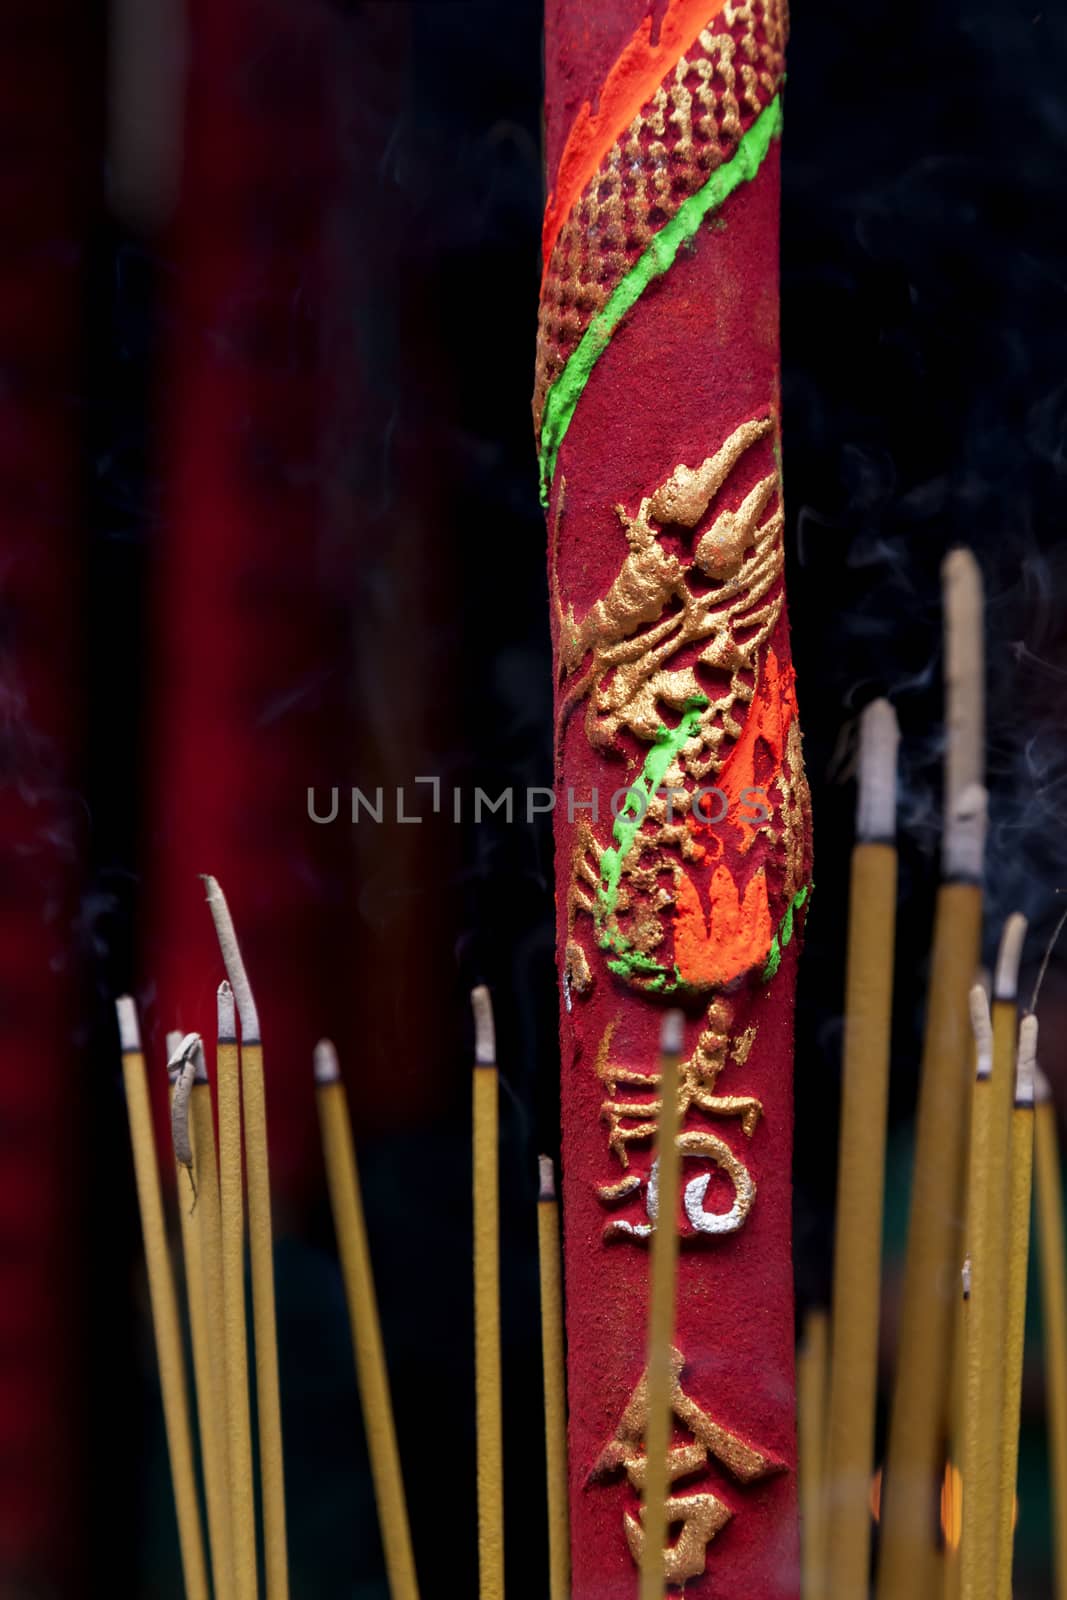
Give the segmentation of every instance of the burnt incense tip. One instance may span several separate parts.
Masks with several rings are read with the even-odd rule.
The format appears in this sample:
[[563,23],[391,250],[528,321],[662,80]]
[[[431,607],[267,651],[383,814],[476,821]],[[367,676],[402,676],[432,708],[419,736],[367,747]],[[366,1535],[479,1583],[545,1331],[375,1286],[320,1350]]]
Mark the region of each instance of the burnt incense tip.
[[166,1043],[168,1055],[167,1070],[172,1083],[180,1076],[190,1061],[195,1065],[196,1052],[201,1043],[200,1035],[194,1031],[183,1035],[176,1032],[167,1032]]
[[230,1042],[236,1039],[236,1011],[234,995],[230,982],[224,979],[217,989],[217,1021],[218,1037],[220,1041]]
[[1001,937],[995,970],[993,994],[995,1000],[1015,1001],[1017,994],[1022,952],[1028,925],[1026,917],[1020,913],[1014,913],[1006,919]]
[[993,1068],[993,1036],[988,997],[982,984],[974,984],[969,993],[969,1007],[972,1030],[975,1038],[977,1056],[976,1063],[976,1073],[979,1078],[986,1078],[991,1075]]
[[1033,1107],[1035,1100],[1035,1080],[1037,1068],[1038,1019],[1031,1011],[1022,1017],[1019,1028],[1015,1091],[1015,1106],[1022,1108]]
[[315,1045],[313,1053],[313,1071],[315,1083],[321,1086],[339,1082],[341,1077],[338,1054],[333,1042],[328,1039],[322,1039]]
[[138,1016],[135,1001],[131,996],[121,996],[115,1002],[121,1049],[123,1054],[140,1052],[142,1047]]
[[258,1043],[260,1034],[258,1014],[228,903],[217,879],[212,876],[202,874],[208,906],[211,912],[225,969],[233,990],[237,1011],[240,1017],[243,1041],[247,1044]]
[[194,1084],[199,1085],[206,1085],[209,1081],[206,1057],[202,1041],[199,1037],[194,1052]]
[[475,1039],[475,1064],[481,1066],[496,1066],[495,1027],[490,992],[487,986],[479,985],[471,991],[471,1001],[474,1019]]
[[1047,1077],[1040,1067],[1035,1063],[1033,1074],[1035,1103],[1040,1104],[1047,1104],[1052,1101],[1053,1097],[1051,1085]]
[[860,841],[893,840],[896,829],[896,801],[897,757],[900,735],[896,713],[889,700],[882,698],[870,703],[861,715],[859,742],[859,777],[856,824],[857,837]]
[[539,1179],[539,1201],[555,1201],[557,1193],[553,1160],[548,1155],[540,1155],[538,1159]]
[[969,1300],[972,1287],[972,1264],[969,1254],[965,1259],[961,1271],[961,1280],[963,1299]]
[[950,789],[945,817],[942,862],[943,876],[948,879],[979,883],[983,877],[985,845],[988,820],[988,792],[980,782],[970,782],[957,789]]
[[661,1025],[660,1038],[660,1049],[662,1054],[676,1056],[682,1053],[684,1041],[684,1013],[679,1009],[673,1008],[665,1014]]

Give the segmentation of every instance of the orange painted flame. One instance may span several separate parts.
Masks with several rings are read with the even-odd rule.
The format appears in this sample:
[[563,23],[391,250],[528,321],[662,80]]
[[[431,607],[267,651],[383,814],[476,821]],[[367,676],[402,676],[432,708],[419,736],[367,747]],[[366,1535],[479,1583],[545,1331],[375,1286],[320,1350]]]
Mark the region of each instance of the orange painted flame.
[[694,880],[683,870],[676,887],[675,959],[683,981],[698,988],[721,987],[745,973],[765,966],[773,934],[766,878],[761,868],[752,876],[742,896],[728,867],[721,863],[711,874],[709,915],[706,921]]
[[[769,955],[773,932],[766,875],[761,867],[752,876],[742,894],[729,867],[721,859],[711,875],[708,913],[706,918],[696,882],[683,868],[676,882],[675,958],[683,980],[701,988],[721,986],[764,965]],[[782,766],[789,728],[797,712],[793,669],[782,669],[773,650],[769,650],[742,732],[716,782],[728,802],[721,824],[702,821],[690,814],[686,823],[698,837],[709,839],[719,857],[723,850],[721,827],[732,826],[740,830],[739,851],[745,855],[757,837],[758,822],[745,821],[745,813],[754,809],[744,798],[745,789],[757,789],[757,751],[760,740],[768,750],[776,773]]]

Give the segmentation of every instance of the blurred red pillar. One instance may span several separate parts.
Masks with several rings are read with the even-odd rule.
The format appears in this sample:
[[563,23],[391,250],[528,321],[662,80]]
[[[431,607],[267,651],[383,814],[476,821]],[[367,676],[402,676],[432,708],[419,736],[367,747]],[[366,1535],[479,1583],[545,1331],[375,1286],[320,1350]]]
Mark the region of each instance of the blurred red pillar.
[[82,1099],[77,860],[82,813],[77,794],[82,769],[84,584],[79,439],[83,422],[80,320],[86,230],[100,136],[90,87],[98,73],[86,8],[67,0],[24,0],[4,8],[0,22],[0,788],[0,1521],[0,1593],[69,1592],[79,1540],[80,1464],[75,1445],[83,1424],[75,1372],[85,1342],[76,1338],[78,1231],[85,1225],[81,1157],[74,1135]]

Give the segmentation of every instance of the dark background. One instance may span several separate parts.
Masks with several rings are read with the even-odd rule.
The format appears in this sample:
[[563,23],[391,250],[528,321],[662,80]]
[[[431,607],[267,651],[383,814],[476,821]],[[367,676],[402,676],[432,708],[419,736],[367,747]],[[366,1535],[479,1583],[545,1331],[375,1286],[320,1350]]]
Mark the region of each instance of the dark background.
[[[854,720],[870,697],[890,693],[902,722],[901,876],[887,1239],[899,1253],[937,856],[941,744],[939,561],[955,542],[977,550],[988,589],[990,815],[988,961],[1004,915],[1021,908],[1033,918],[1032,969],[1067,882],[1063,497],[1067,356],[1062,178],[1067,154],[1067,18],[998,0],[908,8],[826,1],[796,5],[789,59],[782,211],[784,445],[792,632],[816,826],[816,887],[801,976],[797,1041],[796,1249],[799,1309],[825,1302],[829,1285]],[[351,639],[335,659],[356,703],[388,695],[388,678],[359,646],[365,619],[403,634],[403,655],[430,708],[418,751],[388,750],[387,761],[489,791],[550,782],[551,679],[544,544],[529,410],[539,269],[541,12],[530,0],[373,1],[326,8],[332,49],[290,101],[279,63],[279,119],[300,114],[301,92],[330,97],[337,133],[323,224],[342,241],[332,286],[306,313],[321,336],[322,386],[343,398],[324,430],[322,497],[342,492],[358,506]],[[75,931],[92,989],[85,1044],[95,1085],[85,1113],[92,1172],[83,1196],[84,1308],[70,1334],[85,1376],[89,1431],[76,1445],[86,1493],[78,1565],[113,1593],[179,1594],[178,1564],[111,1017],[111,997],[146,980],[138,957],[150,826],[145,768],[152,698],[146,601],[161,524],[169,302],[176,270],[164,218],[125,199],[104,137],[83,274],[86,359],[81,385],[88,640],[87,885]],[[411,889],[436,898],[447,937],[409,956],[413,1004],[424,962],[443,972],[452,1007],[430,1034],[435,1107],[388,1103],[389,1019],[360,1018],[379,1091],[361,1159],[423,1594],[475,1593],[466,988],[484,978],[495,991],[502,1072],[508,1592],[518,1600],[547,1593],[534,1209],[536,1153],[558,1145],[551,832],[548,823],[452,827],[439,818],[440,875]],[[313,1173],[298,1201],[279,1205],[279,1314],[294,1596],[386,1595],[325,1191]],[[1048,1555],[1038,1345],[1027,1372],[1018,1595],[1045,1593]],[[369,716],[338,727],[338,781],[382,782]],[[1044,1066],[1064,1104],[1060,968],[1054,965],[1043,1007]],[[276,6],[248,7],[247,63],[268,52]],[[409,630],[406,583],[429,569],[435,577]],[[102,85],[109,38],[101,10],[94,43]],[[293,827],[305,826],[303,776],[294,773]],[[349,882],[357,962],[362,879]],[[886,1361],[892,1357],[893,1268],[886,1306]]]

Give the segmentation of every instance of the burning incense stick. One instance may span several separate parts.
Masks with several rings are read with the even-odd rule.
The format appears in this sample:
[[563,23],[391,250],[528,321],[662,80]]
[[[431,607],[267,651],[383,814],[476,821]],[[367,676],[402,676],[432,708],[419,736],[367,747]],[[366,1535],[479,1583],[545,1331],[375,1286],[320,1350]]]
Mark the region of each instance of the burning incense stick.
[[860,741],[857,842],[852,859],[842,1100],[834,1262],[832,1357],[826,1471],[826,1526],[833,1531],[825,1552],[829,1596],[847,1600],[865,1591],[869,1581],[870,1527],[869,1490],[873,1461],[877,1374],[882,1214],[889,1069],[897,867],[895,843],[897,720],[889,701],[879,700],[863,713]]
[[1048,1081],[1038,1068],[1035,1073],[1036,1104],[1035,1125],[1035,1170],[1048,1434],[1051,1463],[1051,1504],[1054,1547],[1055,1600],[1067,1600],[1067,1261],[1064,1242],[1062,1182],[1055,1106]]
[[1003,1372],[997,1514],[998,1518],[995,1600],[1011,1600],[1013,1543],[1025,1330],[1026,1294],[1030,1242],[1034,1137],[1035,1077],[1038,1028],[1036,1016],[1029,1012],[1021,1021],[1018,1037],[1018,1061],[1010,1138],[1010,1177],[1008,1247],[1002,1367]]
[[[174,1032],[167,1034],[168,1070],[172,1086],[172,1131],[176,1160],[179,1209],[189,1311],[197,1412],[201,1446],[215,1600],[226,1600],[232,1591],[232,1561],[225,1447],[225,1392],[218,1382],[224,1355],[224,1329],[217,1315],[222,1299],[212,1300],[205,1257],[217,1252],[218,1204],[209,1090],[200,1035]],[[208,1132],[193,1112],[207,1104]],[[212,1225],[216,1234],[213,1246],[204,1236]],[[211,1142],[210,1163],[205,1158],[207,1137]]]
[[981,1194],[986,1213],[985,1231],[988,1253],[982,1315],[982,1342],[979,1354],[983,1376],[982,1399],[979,1425],[982,1468],[991,1474],[988,1495],[978,1514],[982,1531],[981,1564],[991,1569],[990,1594],[998,1571],[999,1485],[997,1463],[1005,1446],[1001,1436],[1005,1377],[1004,1342],[1010,1247],[1011,1176],[1010,1171],[1012,1112],[1016,1083],[1017,996],[1019,970],[1027,923],[1020,913],[1005,920],[994,975],[992,1013],[993,1047],[989,1152]]
[[668,1528],[666,1503],[670,1484],[669,1457],[673,1420],[671,1400],[673,1347],[677,1280],[678,1236],[676,1209],[680,1175],[678,1077],[684,1038],[684,1021],[681,1011],[670,1010],[663,1019],[660,1041],[660,1079],[654,1167],[658,1182],[649,1270],[649,1297],[646,1378],[647,1411],[645,1476],[643,1500],[643,1538],[640,1568],[640,1600],[662,1600],[664,1589],[664,1559]]
[[257,1600],[255,1519],[248,1378],[244,1267],[244,1230],[242,1166],[240,1081],[234,997],[229,981],[219,985],[217,1064],[219,1174],[227,1411],[227,1446],[232,1524],[234,1589],[236,1600]]
[[206,893],[241,1025],[240,1072],[244,1126],[256,1376],[267,1600],[289,1600],[285,1504],[284,1468],[278,1364],[266,1104],[259,1018],[229,909],[221,888],[213,877],[204,877]]
[[566,1422],[566,1386],[563,1329],[563,1296],[560,1251],[559,1209],[552,1158],[542,1155],[539,1160],[538,1234],[545,1415],[549,1550],[550,1600],[568,1600],[570,1588],[569,1521]]
[[946,764],[942,883],[937,898],[922,1065],[906,1261],[881,1522],[877,1600],[930,1599],[938,1585],[937,1508],[941,1491],[949,1373],[960,1255],[959,1222],[965,1147],[967,1062],[969,1056],[968,995],[978,965],[981,929],[981,882],[986,815],[983,767],[984,657],[981,577],[972,553],[957,549],[948,555],[942,569],[945,621]]
[[480,985],[471,992],[475,1029],[475,1064],[473,1074],[473,1175],[475,1342],[479,1575],[481,1600],[503,1600],[504,1584],[503,1477],[500,1335],[498,1121],[498,1078],[492,1008],[488,988]]
[[824,1600],[824,1543],[826,1412],[829,1366],[829,1316],[823,1309],[810,1309],[805,1316],[803,1335],[797,1357],[798,1468],[802,1540],[802,1600]]
[[314,1051],[314,1073],[327,1179],[354,1347],[358,1383],[389,1584],[392,1600],[418,1600],[418,1587],[386,1364],[347,1099],[335,1048],[330,1041],[322,1040]]
[[988,1235],[989,1212],[985,1202],[993,1137],[1000,1131],[995,1124],[992,1084],[993,1066],[993,1036],[986,993],[978,984],[970,992],[970,1010],[976,1046],[976,1064],[971,1113],[966,1240],[967,1255],[964,1266],[965,1348],[966,1387],[963,1414],[963,1445],[962,1468],[964,1495],[960,1558],[960,1580],[963,1594],[970,1599],[992,1594],[992,1567],[996,1522],[996,1466],[987,1435],[989,1330],[992,1325],[990,1298],[990,1241]]
[[[233,1536],[226,1438],[227,1397],[225,1362],[225,1331],[219,1186],[212,1098],[203,1046],[200,1042],[195,1053],[196,1070],[190,1103],[192,1143],[197,1173],[197,1217],[204,1302],[206,1307],[210,1361],[211,1407],[215,1439],[212,1451],[218,1465],[206,1472],[216,1600],[228,1600],[233,1593]],[[220,1515],[222,1524],[216,1545],[215,1524]],[[212,1475],[220,1487],[212,1490]],[[219,1508],[212,1512],[213,1495]]]
[[126,1098],[169,1455],[187,1600],[208,1600],[209,1592],[197,1496],[194,1460],[177,1298],[166,1236],[158,1166],[137,1013],[132,997],[122,997],[116,1002]]

